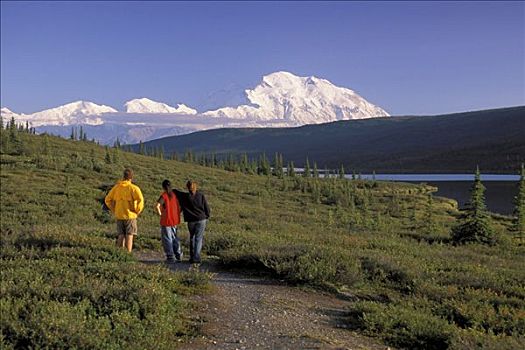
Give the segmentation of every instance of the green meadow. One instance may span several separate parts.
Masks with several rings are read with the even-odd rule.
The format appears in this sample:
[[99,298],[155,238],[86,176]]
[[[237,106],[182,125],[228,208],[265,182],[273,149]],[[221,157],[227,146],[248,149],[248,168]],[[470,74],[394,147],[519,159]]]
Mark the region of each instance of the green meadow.
[[[144,192],[146,208],[139,220],[139,233],[134,249],[161,251],[157,216],[153,206],[161,191],[160,183],[166,178],[181,189],[188,178],[196,179],[210,203],[213,215],[206,230],[204,253],[216,256],[225,267],[236,266],[288,280],[292,284],[327,290],[350,301],[345,316],[347,327],[378,338],[395,347],[415,349],[516,349],[525,347],[525,248],[511,231],[511,218],[494,214],[490,219],[498,241],[496,245],[469,244],[456,246],[450,241],[450,230],[456,224],[459,213],[453,200],[431,196],[435,189],[429,186],[373,181],[249,175],[125,152],[115,148],[106,149],[91,142],[67,140],[51,136],[17,132],[15,137],[3,129],[1,164],[1,237],[0,335],[1,348],[169,348],[199,332],[189,320],[192,313],[191,295],[208,291],[210,285],[206,274],[195,272],[174,273],[162,266],[146,265],[114,246],[114,222],[101,209],[101,199],[128,165],[135,171],[135,182]],[[182,235],[187,239],[187,229],[182,225]]]

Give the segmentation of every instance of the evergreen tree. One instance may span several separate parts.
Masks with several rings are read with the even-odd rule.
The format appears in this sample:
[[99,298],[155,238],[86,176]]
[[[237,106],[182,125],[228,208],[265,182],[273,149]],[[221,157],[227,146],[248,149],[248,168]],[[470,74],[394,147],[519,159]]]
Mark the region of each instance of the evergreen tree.
[[295,175],[294,163],[292,160],[288,165],[287,173],[289,177],[294,178],[296,174]]
[[278,176],[278,175],[279,157],[277,151],[274,156],[273,169],[272,173],[274,176]]
[[114,148],[113,150],[112,163],[116,164],[117,162],[118,164],[119,158],[119,150],[118,148]]
[[283,155],[281,154],[279,154],[278,159],[279,163],[278,172],[278,176],[280,179],[284,178],[284,166]]
[[240,167],[242,172],[245,173],[249,173],[249,162],[248,157],[246,153],[243,153],[243,154],[241,157]]
[[518,192],[515,198],[515,204],[514,215],[515,215],[513,228],[519,240],[522,241],[525,237],[525,171],[524,164],[521,164],[520,179],[518,185]]
[[341,179],[344,179],[345,177],[345,172],[343,164],[341,164],[339,171],[338,177]]
[[259,165],[259,169],[258,173],[261,175],[269,175],[270,173],[270,167],[269,162],[264,152],[263,154],[260,158]]
[[313,177],[315,178],[319,178],[319,174],[317,164],[318,163],[314,162],[313,171]]
[[23,151],[23,145],[21,140],[19,137],[19,131],[17,128],[15,120],[13,116],[9,125],[9,137],[8,137],[6,146],[4,147],[6,151],[10,152],[14,154],[21,154]]
[[278,177],[280,179],[282,179],[284,175],[283,170],[283,161],[282,154],[280,154],[276,152],[275,154],[274,165],[274,175]]
[[143,144],[142,140],[140,140],[139,145],[139,154],[144,155],[145,153],[144,142]]
[[452,240],[458,244],[473,242],[488,244],[494,244],[495,240],[494,233],[490,223],[490,218],[486,210],[484,194],[485,188],[481,182],[480,176],[479,166],[475,173],[475,179],[470,192],[471,197],[465,213],[460,218],[459,224],[452,229]]
[[110,164],[112,163],[112,159],[110,154],[109,151],[109,147],[107,146],[105,146],[105,152],[106,150],[105,156],[105,160],[106,164]]
[[376,174],[375,169],[372,174],[372,180],[375,181],[376,181]]
[[303,174],[303,177],[307,178],[310,177],[310,171],[311,173],[310,166],[310,165],[308,157],[307,156],[305,166]]
[[4,130],[4,125],[3,118],[0,114],[0,130]]
[[351,178],[352,180],[356,180],[356,174],[354,169],[352,172],[352,177]]
[[15,119],[13,116],[9,124],[9,135],[10,141],[16,141],[17,139],[17,131]]

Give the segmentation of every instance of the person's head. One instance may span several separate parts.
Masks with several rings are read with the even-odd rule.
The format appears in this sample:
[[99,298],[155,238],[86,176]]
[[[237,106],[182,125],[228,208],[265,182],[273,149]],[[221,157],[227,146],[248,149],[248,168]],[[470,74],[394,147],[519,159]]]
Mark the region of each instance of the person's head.
[[127,168],[126,168],[123,173],[123,176],[124,180],[132,180],[133,178],[133,171],[131,169]]
[[195,193],[197,190],[197,184],[196,182],[192,180],[188,180],[186,184],[187,189],[192,193]]
[[166,192],[170,192],[171,190],[171,182],[169,180],[165,179],[162,183],[162,187]]

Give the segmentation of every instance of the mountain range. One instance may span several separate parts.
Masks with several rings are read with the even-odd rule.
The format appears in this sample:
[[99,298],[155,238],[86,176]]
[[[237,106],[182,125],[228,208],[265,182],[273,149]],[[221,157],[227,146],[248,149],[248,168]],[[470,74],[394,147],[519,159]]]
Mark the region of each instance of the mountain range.
[[130,143],[150,140],[158,137],[182,134],[202,130],[224,127],[291,127],[309,124],[316,124],[334,121],[383,117],[390,116],[385,110],[369,102],[350,89],[336,86],[327,80],[312,76],[300,77],[288,72],[275,72],[263,77],[261,82],[254,88],[245,90],[245,104],[224,107],[212,110],[200,112],[182,103],[175,107],[146,98],[133,99],[124,104],[124,109],[120,111],[112,107],[85,101],[78,101],[54,108],[30,114],[18,114],[4,107],[1,111],[2,118],[7,119],[13,117],[19,122],[28,122],[40,132],[47,132],[67,137],[70,133],[72,126],[83,126],[89,138],[94,138],[103,143],[111,143],[118,138],[121,142]]
[[[177,153],[181,156],[190,149],[194,154],[213,153],[219,158],[234,154],[239,155],[245,153],[253,159],[265,153],[271,160],[276,152],[281,153],[286,161],[293,161],[296,166],[304,166],[306,159],[322,168],[326,166],[333,169],[343,165],[347,171],[418,173],[432,172],[443,173],[472,172],[478,164],[483,172],[514,173],[525,160],[525,106],[433,116],[405,116],[359,120],[349,120],[290,128],[227,128],[197,132],[190,134],[164,138],[144,143],[146,149],[162,148],[166,154]],[[138,144],[133,148],[138,151]]]

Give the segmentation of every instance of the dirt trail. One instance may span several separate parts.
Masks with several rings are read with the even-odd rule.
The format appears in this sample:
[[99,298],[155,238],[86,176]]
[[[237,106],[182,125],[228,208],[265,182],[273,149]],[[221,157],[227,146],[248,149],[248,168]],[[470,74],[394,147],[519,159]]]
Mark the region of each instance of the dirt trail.
[[[221,270],[212,260],[204,262],[199,270],[213,273],[212,283],[214,287],[211,293],[195,297],[194,301],[198,307],[198,313],[194,320],[201,323],[201,336],[181,345],[181,349],[348,349],[388,349],[388,347],[345,328],[343,318],[348,302],[330,294],[307,290],[288,285],[282,281],[260,276],[253,276],[248,274]],[[164,264],[162,254],[145,254],[141,253],[136,255],[141,262]],[[186,262],[168,265],[173,270],[189,270],[190,264]]]

